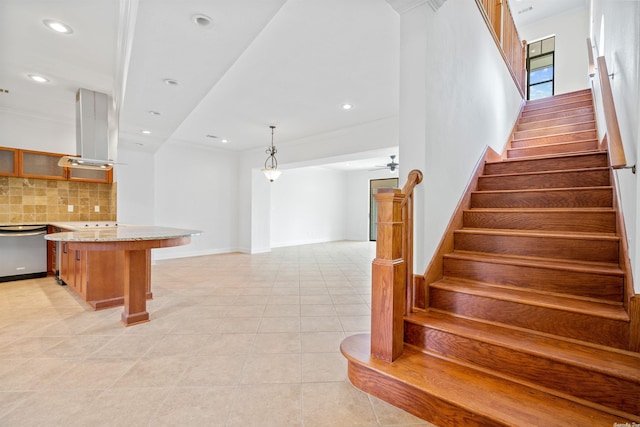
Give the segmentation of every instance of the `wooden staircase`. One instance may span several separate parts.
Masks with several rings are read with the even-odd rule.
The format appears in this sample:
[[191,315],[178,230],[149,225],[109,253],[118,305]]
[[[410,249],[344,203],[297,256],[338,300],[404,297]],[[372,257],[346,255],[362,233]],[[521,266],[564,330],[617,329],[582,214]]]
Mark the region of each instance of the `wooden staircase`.
[[426,286],[426,308],[409,313],[404,317],[404,352],[393,363],[371,356],[369,335],[354,335],[343,342],[342,350],[349,362],[349,378],[355,386],[437,425],[582,426],[612,426],[616,423],[640,423],[640,353],[630,351],[630,317],[625,307],[625,273],[620,264],[621,245],[612,179],[606,151],[600,151],[590,90],[526,102],[503,161],[487,162],[462,214],[462,227],[453,232],[453,251],[442,256],[442,278]]

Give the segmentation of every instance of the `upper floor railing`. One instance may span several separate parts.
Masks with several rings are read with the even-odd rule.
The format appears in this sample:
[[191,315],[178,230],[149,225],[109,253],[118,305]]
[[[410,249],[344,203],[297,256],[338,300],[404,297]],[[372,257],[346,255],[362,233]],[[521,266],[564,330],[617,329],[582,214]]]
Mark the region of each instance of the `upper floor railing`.
[[521,41],[510,9],[506,0],[475,0],[496,42],[508,68],[523,98],[526,92],[526,41]]

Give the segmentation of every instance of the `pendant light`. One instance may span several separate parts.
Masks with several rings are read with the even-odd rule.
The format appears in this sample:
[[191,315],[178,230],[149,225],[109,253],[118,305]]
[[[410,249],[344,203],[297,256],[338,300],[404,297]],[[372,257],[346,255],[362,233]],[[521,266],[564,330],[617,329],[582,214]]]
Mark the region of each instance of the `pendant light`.
[[281,171],[277,169],[277,160],[275,156],[277,150],[273,143],[275,126],[271,124],[271,145],[267,148],[265,152],[269,155],[265,161],[264,167],[262,171],[270,182],[274,181],[281,175]]

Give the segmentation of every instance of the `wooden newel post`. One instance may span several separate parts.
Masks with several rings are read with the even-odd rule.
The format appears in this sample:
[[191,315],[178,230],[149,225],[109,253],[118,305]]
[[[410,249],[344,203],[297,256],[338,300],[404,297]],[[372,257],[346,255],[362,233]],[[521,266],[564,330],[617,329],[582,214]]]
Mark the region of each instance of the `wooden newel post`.
[[381,189],[379,193],[374,196],[377,202],[377,234],[376,257],[372,264],[372,306],[371,329],[371,354],[376,357],[388,361],[393,361],[403,353],[403,331],[405,295],[406,262],[402,257],[403,233],[404,225],[402,219],[402,205],[406,195],[399,189]]

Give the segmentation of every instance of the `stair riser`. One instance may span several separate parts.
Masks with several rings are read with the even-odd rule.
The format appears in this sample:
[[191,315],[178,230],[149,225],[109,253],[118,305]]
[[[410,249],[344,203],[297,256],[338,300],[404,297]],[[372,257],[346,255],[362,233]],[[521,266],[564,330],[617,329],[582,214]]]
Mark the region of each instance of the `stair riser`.
[[569,110],[581,108],[592,108],[593,103],[591,99],[586,99],[588,100],[584,100],[573,102],[569,102],[561,104],[555,105],[545,106],[531,105],[525,106],[522,113],[522,117],[529,117],[533,115],[545,114],[549,113]]
[[537,172],[572,169],[607,167],[608,163],[607,155],[603,152],[594,154],[564,158],[534,159],[511,162],[489,163],[485,164],[484,173],[486,175],[516,173]]
[[623,288],[623,276],[574,271],[508,264],[492,263],[445,256],[443,261],[444,271],[444,276],[517,287],[527,289],[586,297],[603,299],[618,302],[622,302]]
[[463,226],[469,228],[510,229],[554,231],[616,233],[616,227],[615,212],[528,212],[490,212],[466,211],[463,215]]
[[560,154],[568,154],[583,151],[598,150],[598,144],[597,140],[590,140],[588,141],[584,141],[560,143],[555,144],[511,149],[507,150],[507,157],[511,159],[524,157]]
[[571,124],[537,129],[515,131],[513,138],[516,139],[521,139],[539,137],[544,137],[556,134],[584,131],[595,131],[595,122],[584,122],[582,123]]
[[593,114],[593,109],[592,105],[587,107],[582,107],[563,111],[547,112],[537,112],[537,114],[531,114],[527,116],[521,116],[519,119],[519,124],[535,122],[553,119],[578,115],[585,114]]
[[481,341],[470,336],[463,336],[431,328],[427,325],[420,325],[410,322],[405,322],[405,342],[414,346],[487,369],[496,370],[503,374],[576,396],[586,400],[631,413],[640,413],[640,384],[603,374],[587,367],[572,365],[556,359],[551,355],[544,357],[528,353],[519,348],[510,348]]
[[582,123],[587,122],[591,122],[595,120],[593,113],[586,114],[564,117],[534,122],[524,123],[519,123],[516,128],[516,131],[522,131],[538,129],[542,128],[559,126]]
[[540,237],[475,234],[471,232],[455,232],[454,237],[454,244],[455,250],[459,250],[490,253],[549,258],[595,262],[618,263],[619,246],[617,240],[607,240],[567,238],[554,238]]
[[550,308],[530,305],[512,301],[505,301],[487,297],[448,291],[431,286],[429,290],[430,307],[454,313],[509,325],[613,347],[627,350],[629,337],[628,333],[629,327],[628,322],[624,322],[577,313],[562,311]]
[[583,89],[577,91],[560,94],[555,95],[551,97],[537,99],[535,100],[528,100],[526,104],[535,104],[539,103],[552,102],[555,100],[563,100],[569,98],[577,97],[587,95],[591,95],[592,93],[591,89]]
[[592,94],[591,89],[584,89],[578,91],[560,94],[549,97],[532,100],[527,100],[525,104],[530,105],[543,104],[551,102],[564,102],[577,98],[581,98],[586,96],[591,97]]
[[471,208],[555,208],[590,207],[612,207],[612,192],[610,188],[592,188],[588,189],[562,190],[549,190],[514,192],[492,192],[482,193],[474,192],[471,196]]
[[564,106],[568,104],[573,104],[583,102],[592,102],[592,98],[591,94],[582,94],[569,97],[560,98],[552,97],[554,98],[537,99],[539,100],[528,101],[522,111],[529,111],[544,108]]
[[448,401],[426,393],[410,385],[391,376],[378,373],[372,369],[368,369],[366,365],[362,365],[349,361],[348,366],[348,376],[351,383],[359,389],[406,411],[418,417],[440,426],[454,426],[487,427],[509,426],[495,420],[467,410]]
[[514,139],[511,143],[511,148],[521,148],[560,143],[585,141],[590,140],[597,140],[597,132],[594,130],[585,130],[576,132],[557,134],[546,136],[535,137],[524,139]]
[[520,190],[527,189],[560,188],[587,187],[610,186],[610,174],[608,169],[602,169],[598,170],[546,173],[527,175],[493,176],[480,176],[478,182],[478,190],[482,191],[503,190]]

